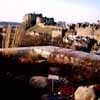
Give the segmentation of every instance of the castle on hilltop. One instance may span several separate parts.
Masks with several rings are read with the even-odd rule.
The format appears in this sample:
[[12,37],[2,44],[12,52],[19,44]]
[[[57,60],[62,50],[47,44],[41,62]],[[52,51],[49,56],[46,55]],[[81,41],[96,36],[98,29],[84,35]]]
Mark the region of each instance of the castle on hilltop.
[[29,23],[30,26],[34,26],[33,25],[42,23],[46,25],[55,25],[56,23],[54,20],[54,18],[43,17],[43,15],[41,14],[29,13],[30,14],[26,14],[23,19],[24,24],[25,23]]

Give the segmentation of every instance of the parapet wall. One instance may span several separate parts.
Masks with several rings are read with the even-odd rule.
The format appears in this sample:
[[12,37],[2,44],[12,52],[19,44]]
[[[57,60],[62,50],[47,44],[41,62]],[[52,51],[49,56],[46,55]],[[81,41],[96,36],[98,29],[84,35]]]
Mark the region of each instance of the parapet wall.
[[35,47],[29,47],[17,48],[1,49],[0,48],[0,53],[2,56],[6,54],[8,56],[13,55],[17,56],[15,55],[23,55],[23,56],[29,52],[32,52],[29,54],[34,55],[34,53],[41,56],[42,57],[48,60],[49,63],[60,64],[64,64],[67,66],[65,67],[69,67],[66,65],[70,65],[74,66],[75,69],[79,69],[80,71],[79,73],[83,75],[86,79],[96,78],[100,78],[100,56],[96,55],[94,55],[87,53],[79,51],[75,51],[71,49],[62,48],[58,47],[50,46],[39,46]]

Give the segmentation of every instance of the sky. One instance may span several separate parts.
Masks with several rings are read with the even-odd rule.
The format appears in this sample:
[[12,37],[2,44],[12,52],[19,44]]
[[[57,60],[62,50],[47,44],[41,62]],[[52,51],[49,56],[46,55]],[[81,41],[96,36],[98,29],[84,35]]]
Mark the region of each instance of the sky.
[[99,3],[100,5],[100,0],[0,0],[0,21],[9,21],[18,22],[22,22],[22,19],[25,14],[30,13],[42,13],[44,17],[45,16],[50,17],[54,17],[55,21],[64,21],[68,23],[86,22],[88,21],[89,22],[97,22],[97,20],[100,20],[100,8]]

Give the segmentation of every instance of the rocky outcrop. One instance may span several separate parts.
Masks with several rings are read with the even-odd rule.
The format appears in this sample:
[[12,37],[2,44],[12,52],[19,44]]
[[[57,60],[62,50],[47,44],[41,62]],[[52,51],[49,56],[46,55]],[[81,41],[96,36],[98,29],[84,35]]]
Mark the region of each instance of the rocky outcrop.
[[84,87],[80,86],[82,87],[80,87],[75,91],[74,95],[74,99],[77,100],[95,100],[96,97],[94,92],[92,88]]

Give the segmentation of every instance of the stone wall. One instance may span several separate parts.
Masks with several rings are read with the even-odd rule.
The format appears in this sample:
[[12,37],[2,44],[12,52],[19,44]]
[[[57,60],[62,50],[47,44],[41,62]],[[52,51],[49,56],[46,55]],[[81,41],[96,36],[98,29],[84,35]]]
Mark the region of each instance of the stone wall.
[[94,35],[91,33],[93,33],[92,28],[88,27],[84,28],[76,28],[77,34],[77,35],[88,36],[93,38],[93,36],[96,40],[100,41],[100,29],[94,30]]
[[[68,66],[66,65],[70,65],[73,66],[72,70],[75,71],[73,70],[78,70],[77,74],[82,75],[80,76],[85,78],[84,79],[90,80],[94,80],[95,78],[95,80],[100,78],[100,56],[94,55],[87,53],[86,53],[79,51],[75,51],[71,49],[67,49],[58,47],[50,46],[42,46],[38,47],[28,47],[20,48],[4,49],[0,49],[0,54],[3,55],[6,51],[6,56],[13,55],[24,55],[28,53],[26,52],[34,52],[38,55],[39,55],[44,58],[48,60],[49,63],[60,64],[65,64],[67,69]],[[75,72],[74,74],[76,74]]]

